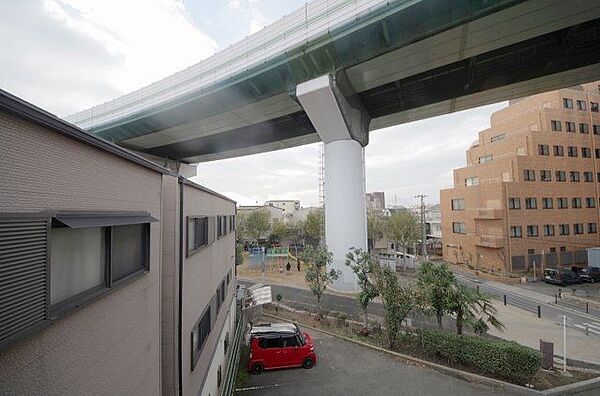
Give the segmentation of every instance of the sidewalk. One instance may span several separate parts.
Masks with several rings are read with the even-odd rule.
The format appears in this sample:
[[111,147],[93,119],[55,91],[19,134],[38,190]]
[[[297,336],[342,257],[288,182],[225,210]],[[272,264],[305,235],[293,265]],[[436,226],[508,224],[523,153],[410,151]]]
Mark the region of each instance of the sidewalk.
[[[529,312],[513,306],[504,306],[501,302],[494,305],[497,308],[500,319],[505,325],[506,329],[502,332],[495,329],[490,329],[489,334],[508,340],[512,340],[535,349],[539,351],[539,342],[540,338],[546,341],[554,343],[554,351],[555,355],[563,356],[563,329],[562,325],[558,320],[554,321],[549,319],[539,318]],[[567,358],[600,364],[600,337],[594,336],[587,336],[580,331],[567,327]]]

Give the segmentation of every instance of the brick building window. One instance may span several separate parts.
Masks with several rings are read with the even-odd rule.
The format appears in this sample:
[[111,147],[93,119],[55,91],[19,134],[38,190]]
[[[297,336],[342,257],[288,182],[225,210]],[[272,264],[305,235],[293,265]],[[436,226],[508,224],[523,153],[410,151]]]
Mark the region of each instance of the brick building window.
[[586,111],[587,109],[587,101],[577,100],[577,109],[582,111]]
[[582,147],[581,149],[581,153],[583,158],[591,158],[591,149],[588,147]]
[[508,201],[508,208],[511,209],[521,209],[520,200],[520,198],[509,198]]
[[524,181],[535,181],[535,171],[533,170],[525,170],[523,171],[524,177]]
[[564,156],[564,147],[561,145],[555,145],[554,147],[553,145],[554,151],[554,155],[556,156],[560,156],[560,157]]
[[563,98],[563,107],[566,109],[573,109],[573,100],[569,98]]
[[454,222],[452,223],[453,229],[453,233],[464,234],[466,234],[466,227],[464,222]]
[[467,177],[465,180],[465,186],[474,186],[479,184],[479,178],[477,177]]
[[576,209],[577,208],[582,208],[582,201],[580,197],[574,197],[576,198],[572,198],[572,208]]
[[586,207],[589,208],[595,208],[596,206],[595,198],[593,197],[587,197],[586,200]]
[[553,207],[553,198],[549,197],[546,197],[542,198],[542,208],[545,209],[552,209]]
[[540,170],[540,181],[547,182],[551,182],[552,179],[550,170]]
[[574,234],[583,234],[584,232],[584,230],[583,223],[575,223],[574,225],[573,223]]
[[567,148],[567,152],[569,157],[578,157],[578,151],[576,146],[568,146]]
[[593,172],[585,171],[587,172],[583,172],[584,180],[584,182],[593,182]]
[[538,226],[536,225],[528,225],[527,228],[527,236],[530,237],[538,237]]
[[527,197],[529,198],[525,198],[525,205],[526,209],[537,209],[537,201],[535,197]]
[[568,198],[564,197],[561,197],[557,198],[557,208],[560,209],[567,209],[568,207]]
[[585,123],[579,123],[579,132],[582,134],[589,134],[589,124]]
[[520,226],[511,226],[510,229],[510,234],[511,238],[521,238],[522,236],[522,227]]
[[564,171],[559,170],[555,171],[555,177],[557,182],[565,182],[566,180],[566,172]]
[[491,162],[493,161],[493,157],[492,154],[487,154],[489,155],[486,155],[479,157],[479,163],[483,164],[484,163]]
[[593,234],[597,233],[597,223],[588,223],[588,233]]
[[593,133],[596,135],[600,135],[600,125],[595,124],[594,126],[593,124]]
[[493,136],[490,138],[490,142],[492,143],[506,139],[505,138],[505,134],[503,133],[501,134],[500,134]]
[[544,224],[544,236],[554,236],[555,234],[554,225],[550,224],[546,224],[545,226]]
[[570,229],[569,224],[559,224],[559,235],[569,235],[570,233]]
[[600,157],[600,149],[595,149],[595,158],[599,159]]
[[463,198],[456,198],[458,199],[453,199],[451,200],[452,210],[459,211],[461,211],[465,209],[464,200]]
[[552,120],[551,123],[551,130],[554,131],[562,131],[562,122],[557,120]]
[[578,171],[570,171],[570,181],[573,182],[580,182],[580,172]]
[[549,154],[549,147],[548,145],[540,144],[539,146],[538,144],[538,149],[539,155],[544,156],[548,156]]
[[560,252],[565,252],[566,250],[566,246],[562,246],[559,248]]
[[575,123],[570,121],[566,121],[565,124],[565,126],[566,132],[573,133],[577,132],[576,131]]
[[599,112],[599,106],[597,102],[590,102],[590,107],[592,112]]

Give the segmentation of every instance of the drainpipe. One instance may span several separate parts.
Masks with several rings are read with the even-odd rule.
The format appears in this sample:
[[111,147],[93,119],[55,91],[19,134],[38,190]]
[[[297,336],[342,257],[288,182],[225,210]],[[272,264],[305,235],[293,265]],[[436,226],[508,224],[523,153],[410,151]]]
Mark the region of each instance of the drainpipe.
[[179,395],[183,394],[182,384],[183,380],[182,367],[182,322],[183,283],[183,266],[184,244],[184,238],[183,234],[184,226],[183,206],[184,200],[183,188],[184,189],[183,179],[180,175],[178,178],[179,194],[179,242],[178,285],[178,365],[178,383]]

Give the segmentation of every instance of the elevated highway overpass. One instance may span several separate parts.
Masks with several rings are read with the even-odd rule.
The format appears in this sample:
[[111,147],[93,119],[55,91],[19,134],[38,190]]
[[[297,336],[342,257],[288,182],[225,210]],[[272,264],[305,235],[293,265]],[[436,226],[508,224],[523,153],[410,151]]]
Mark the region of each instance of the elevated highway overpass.
[[370,132],[385,127],[598,79],[600,72],[600,3],[596,0],[395,0],[318,0],[310,3],[273,24],[197,64],[151,85],[106,103],[70,116],[68,120],[104,138],[145,154],[183,163],[196,163],[292,147],[321,140],[325,142],[326,169],[325,200],[345,205],[326,205],[326,240],[336,259],[335,266],[342,268],[345,251],[351,246],[366,247],[366,229],[364,197],[364,150]]

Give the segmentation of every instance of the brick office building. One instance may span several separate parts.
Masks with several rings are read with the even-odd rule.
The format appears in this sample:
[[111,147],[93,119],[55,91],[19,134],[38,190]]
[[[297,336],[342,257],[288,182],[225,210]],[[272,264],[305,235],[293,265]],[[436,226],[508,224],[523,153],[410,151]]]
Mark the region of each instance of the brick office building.
[[444,259],[450,262],[467,264],[492,271],[522,272],[536,267],[581,266],[586,264],[585,248],[600,245],[598,230],[600,212],[598,208],[600,173],[600,87],[597,82],[511,101],[509,107],[491,114],[491,127],[479,133],[479,139],[466,151],[467,166],[454,170],[454,187],[440,191],[442,209],[443,251]]

